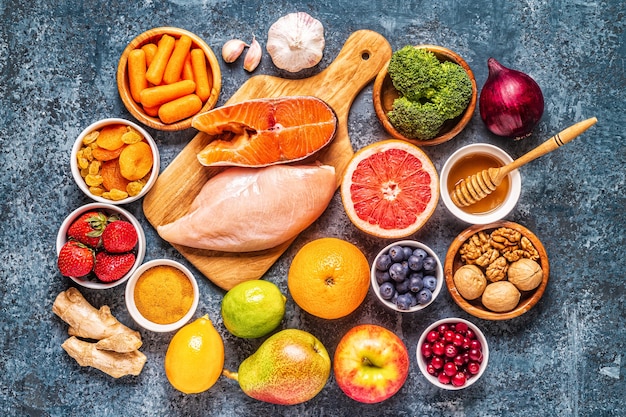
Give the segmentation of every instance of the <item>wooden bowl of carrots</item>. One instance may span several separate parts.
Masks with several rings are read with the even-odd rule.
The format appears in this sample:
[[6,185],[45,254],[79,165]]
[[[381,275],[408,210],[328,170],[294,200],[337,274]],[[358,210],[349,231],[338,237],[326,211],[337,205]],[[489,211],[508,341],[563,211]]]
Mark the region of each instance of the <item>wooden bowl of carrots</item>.
[[198,36],[183,29],[171,27],[159,27],[143,32],[131,41],[122,53],[117,70],[117,83],[120,96],[127,110],[139,121],[145,125],[159,130],[176,131],[190,128],[193,115],[210,110],[216,105],[221,88],[221,73],[218,61],[211,48]]

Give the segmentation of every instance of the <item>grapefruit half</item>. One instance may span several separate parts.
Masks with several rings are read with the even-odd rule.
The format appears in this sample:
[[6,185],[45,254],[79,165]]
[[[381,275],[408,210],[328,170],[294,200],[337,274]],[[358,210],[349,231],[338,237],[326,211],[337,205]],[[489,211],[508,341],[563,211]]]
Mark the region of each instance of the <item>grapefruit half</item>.
[[429,157],[417,146],[405,141],[392,139],[374,143],[358,150],[350,161],[342,179],[341,190],[342,201],[347,215],[354,225],[361,230],[374,236],[391,239],[404,238],[418,231],[428,220],[436,208],[439,197],[439,178],[435,167]]

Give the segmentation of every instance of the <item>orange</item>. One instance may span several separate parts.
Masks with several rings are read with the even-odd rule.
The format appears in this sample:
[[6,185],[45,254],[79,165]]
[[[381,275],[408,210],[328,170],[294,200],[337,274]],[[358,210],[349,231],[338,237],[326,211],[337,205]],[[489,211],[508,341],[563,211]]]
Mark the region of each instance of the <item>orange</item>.
[[368,261],[360,249],[353,244],[344,240],[336,238],[321,238],[310,242],[301,248],[295,256],[291,264],[288,275],[288,287],[294,301],[305,311],[315,316],[326,319],[334,319],[346,316],[354,311],[362,303],[366,296],[369,288],[369,277],[370,271]]
[[354,155],[345,171],[341,186],[342,201],[347,215],[354,225],[361,230],[374,236],[391,239],[404,238],[418,231],[428,220],[436,208],[439,197],[439,178],[435,167],[427,155],[418,147],[406,141],[392,139],[374,143],[361,149]]
[[224,363],[224,347],[222,338],[213,325],[208,316],[205,315],[179,329],[172,338],[166,352],[164,365],[167,379],[174,388],[186,394],[192,394],[206,391],[215,384],[222,372]]

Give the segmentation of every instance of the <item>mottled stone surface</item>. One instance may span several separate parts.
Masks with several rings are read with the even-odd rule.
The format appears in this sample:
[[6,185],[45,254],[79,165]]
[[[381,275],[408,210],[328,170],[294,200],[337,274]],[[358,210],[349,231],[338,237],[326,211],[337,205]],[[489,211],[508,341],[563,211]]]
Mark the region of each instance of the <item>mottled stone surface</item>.
[[[619,416],[626,410],[625,358],[626,344],[624,292],[626,155],[623,128],[626,88],[625,3],[607,0],[439,1],[346,0],[324,1],[234,1],[194,0],[122,2],[118,1],[1,0],[0,5],[0,123],[1,267],[0,407],[4,416],[120,416],[124,415],[247,416],[255,415],[324,416],[436,416]],[[270,25],[283,14],[300,10],[307,11],[325,24],[327,45],[321,64],[296,76],[313,75],[330,64],[351,32],[365,28],[382,33],[395,49],[407,44],[432,43],[449,47],[467,59],[481,87],[487,76],[486,61],[491,55],[510,67],[530,73],[543,89],[547,110],[532,137],[516,143],[488,134],[477,112],[466,130],[452,141],[426,150],[439,170],[452,151],[469,142],[488,142],[500,146],[516,158],[573,122],[596,115],[600,123],[578,140],[522,169],[523,187],[519,204],[508,217],[536,232],[550,256],[551,274],[548,290],[535,308],[519,318],[504,322],[479,321],[458,308],[445,289],[434,305],[418,314],[400,315],[380,307],[372,293],[352,316],[331,322],[307,315],[289,297],[283,326],[309,330],[321,339],[332,355],[341,336],[356,323],[378,323],[396,332],[406,343],[413,359],[420,331],[438,318],[456,316],[470,319],[482,328],[490,342],[491,360],[482,380],[462,392],[444,392],[428,384],[412,359],[409,379],[398,394],[380,405],[363,405],[346,398],[332,377],[323,391],[310,402],[292,407],[273,406],[247,398],[233,381],[223,378],[207,393],[185,396],[171,388],[165,376],[162,362],[171,334],[142,333],[148,362],[140,376],[115,380],[94,369],[81,368],[61,349],[68,327],[50,311],[55,296],[72,284],[57,273],[54,242],[58,227],[69,212],[89,201],[74,184],[69,169],[69,152],[74,139],[88,124],[105,117],[132,118],[117,96],[115,76],[117,61],[126,44],[137,34],[152,27],[170,25],[200,34],[216,52],[230,38],[249,40],[254,33],[263,45]],[[325,214],[299,237],[265,276],[287,293],[286,276],[293,254],[308,241],[321,236],[338,236],[357,244],[371,260],[386,242],[363,235],[349,223],[337,194]],[[225,340],[227,368],[234,370],[262,341],[240,341],[226,332],[218,312],[223,291],[204,278],[200,279],[201,298],[197,316],[208,313]],[[355,100],[348,122],[354,149],[386,137],[373,112],[370,84]],[[413,237],[430,244],[443,259],[451,240],[467,226],[452,219],[441,203],[426,227]],[[144,219],[140,202],[126,206],[144,224],[148,240],[146,260],[164,257],[187,263]],[[163,170],[194,134],[193,130],[171,133],[150,130],[159,145]],[[122,287],[104,291],[82,291],[93,305],[108,304],[123,323],[136,327],[125,308]],[[222,64],[223,87],[219,102],[224,103],[249,76],[238,64]],[[289,76],[276,70],[266,53],[256,73]]]

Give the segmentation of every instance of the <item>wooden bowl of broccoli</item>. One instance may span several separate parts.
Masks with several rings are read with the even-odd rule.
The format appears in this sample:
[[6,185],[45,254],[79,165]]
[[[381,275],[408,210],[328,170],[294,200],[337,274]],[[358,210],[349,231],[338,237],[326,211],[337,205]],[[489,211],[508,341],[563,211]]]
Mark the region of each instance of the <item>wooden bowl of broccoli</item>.
[[456,53],[444,47],[432,45],[408,45],[394,52],[390,60],[381,70],[375,80],[373,90],[373,101],[376,113],[386,131],[395,138],[406,140],[420,146],[432,146],[448,141],[461,132],[470,120],[475,110],[477,97],[477,88],[474,75],[468,64]]

